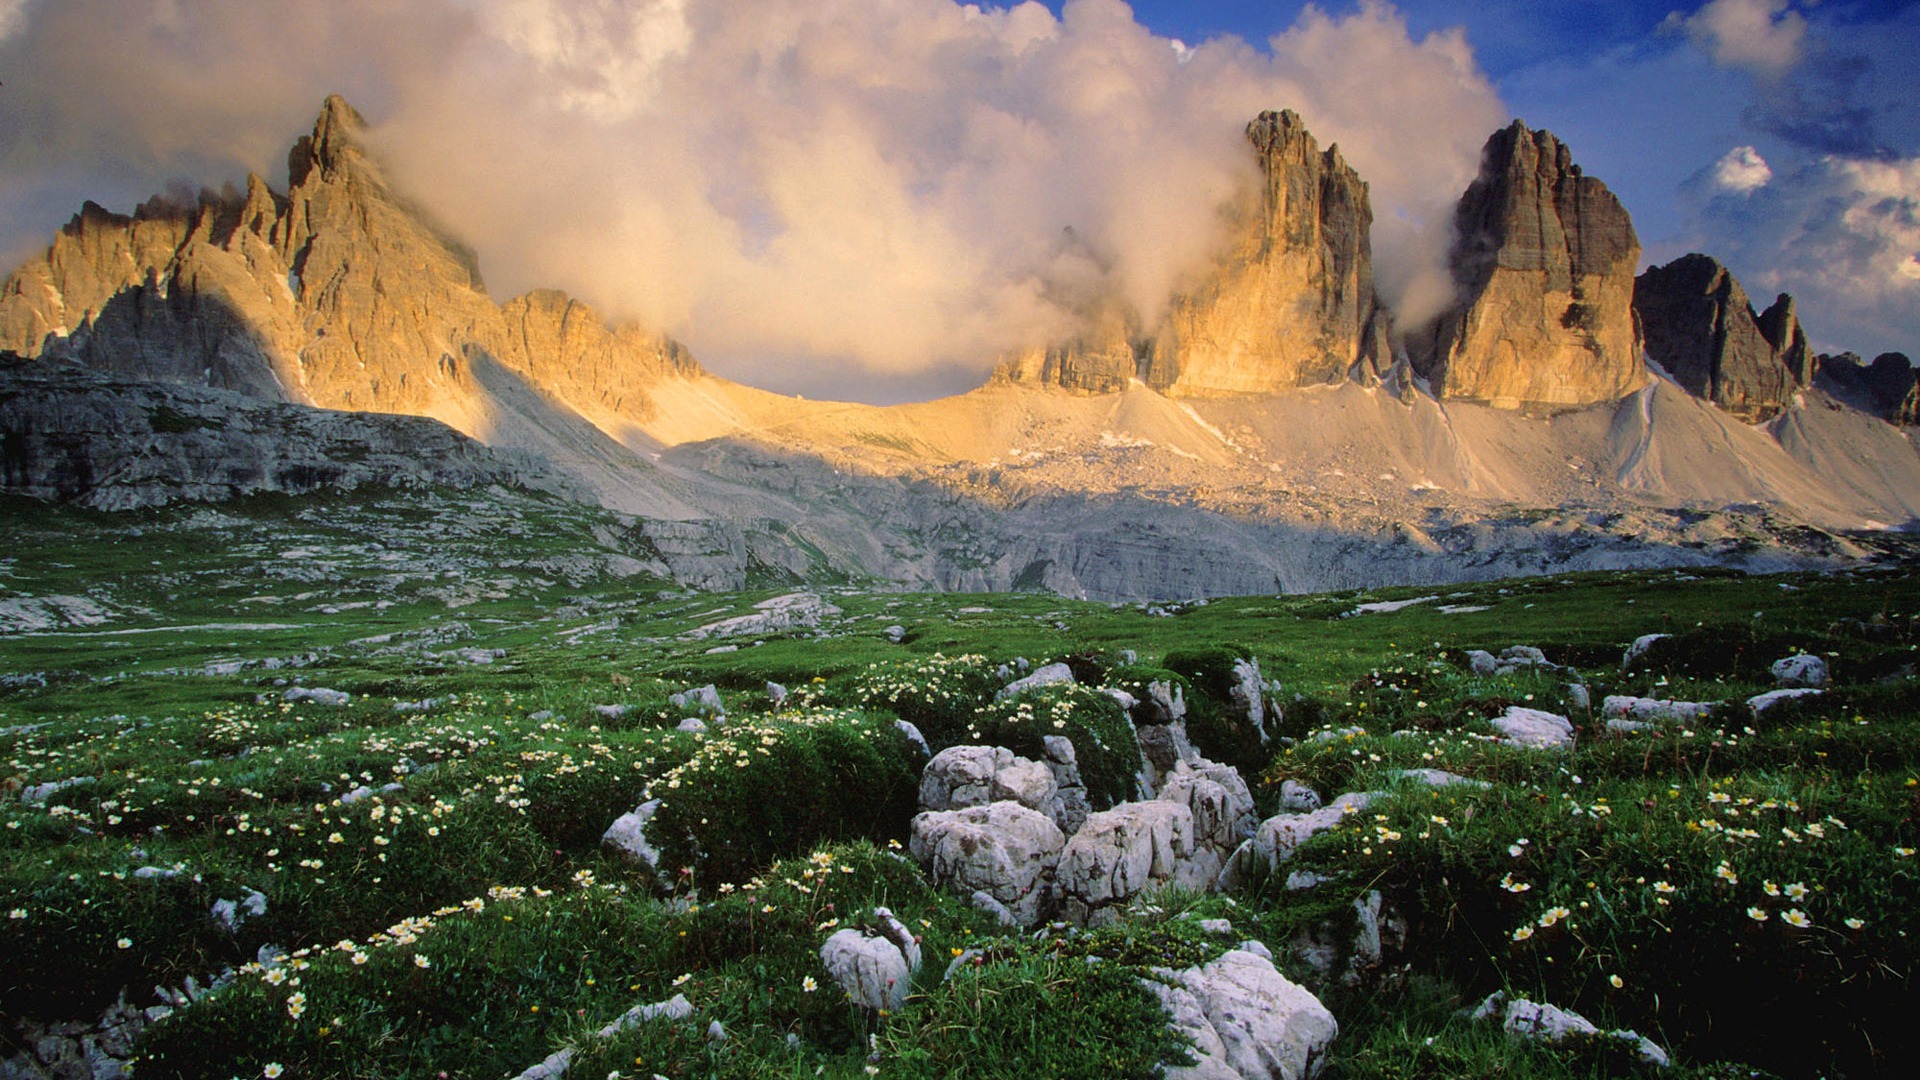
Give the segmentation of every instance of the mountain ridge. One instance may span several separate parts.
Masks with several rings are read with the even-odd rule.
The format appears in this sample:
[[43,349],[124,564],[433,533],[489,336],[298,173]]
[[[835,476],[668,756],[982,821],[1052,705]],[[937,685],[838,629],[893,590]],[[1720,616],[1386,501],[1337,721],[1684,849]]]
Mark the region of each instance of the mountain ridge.
[[[1518,123],[1495,135],[1467,217],[1494,221],[1477,240],[1483,271],[1424,360],[1381,352],[1395,331],[1371,291],[1365,183],[1291,113],[1265,113],[1248,127],[1265,185],[1238,205],[1244,228],[1205,283],[1175,298],[1171,325],[1220,326],[1214,351],[1167,345],[1206,337],[1191,330],[1147,336],[1123,311],[1101,313],[1111,348],[1063,345],[960,396],[891,408],[788,398],[712,376],[677,342],[637,326],[611,326],[588,305],[551,290],[493,302],[474,258],[392,191],[359,140],[363,122],[342,99],[329,98],[312,132],[294,145],[286,195],[250,176],[247,190],[115,216],[89,204],[36,260],[0,282],[0,347],[122,375],[218,386],[274,401],[430,415],[487,444],[535,453],[609,507],[680,526],[683,561],[702,582],[741,581],[750,562],[799,577],[821,571],[937,588],[1043,587],[1102,598],[1188,598],[1240,590],[1445,580],[1569,567],[1726,561],[1766,566],[1864,554],[1845,534],[1920,521],[1920,457],[1907,434],[1813,386],[1799,387],[1761,428],[1693,394],[1602,339],[1634,325],[1631,223],[1604,185],[1583,176],[1559,140]],[[1509,327],[1507,371],[1464,363],[1463,344],[1491,323]],[[1579,355],[1605,362],[1577,379]]]

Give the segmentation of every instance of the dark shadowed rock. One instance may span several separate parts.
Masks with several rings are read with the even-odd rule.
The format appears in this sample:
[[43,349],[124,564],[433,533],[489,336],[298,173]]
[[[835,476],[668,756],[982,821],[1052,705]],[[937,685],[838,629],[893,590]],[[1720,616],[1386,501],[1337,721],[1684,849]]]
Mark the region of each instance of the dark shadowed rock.
[[32,363],[0,368],[0,490],[50,501],[69,501],[104,510],[155,506],[178,500],[217,500],[265,492],[298,494],[323,489],[440,484],[459,488],[499,484],[575,493],[525,455],[493,451],[434,420],[417,417],[337,412],[266,402],[225,391],[117,378],[58,364]]
[[1920,425],[1920,375],[1908,357],[1900,353],[1882,353],[1868,365],[1856,354],[1844,353],[1837,356],[1821,355],[1818,359],[1814,385],[1835,398],[1860,410],[1900,425]]
[[1756,314],[1739,282],[1716,259],[1692,253],[1662,267],[1649,268],[1635,282],[1634,309],[1641,321],[1648,359],[1664,368],[1686,390],[1751,423],[1769,419],[1783,409],[1794,393],[1811,383],[1815,362],[1789,296],[1783,294],[1764,313]]

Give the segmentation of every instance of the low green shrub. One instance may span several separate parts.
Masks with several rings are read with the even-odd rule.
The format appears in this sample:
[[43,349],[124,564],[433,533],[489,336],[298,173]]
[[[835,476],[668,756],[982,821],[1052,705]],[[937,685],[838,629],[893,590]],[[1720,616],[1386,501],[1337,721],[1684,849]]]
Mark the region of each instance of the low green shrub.
[[973,715],[966,730],[967,741],[983,745],[1003,746],[1033,760],[1045,760],[1044,737],[1061,735],[1072,741],[1089,800],[1096,810],[1134,799],[1137,788],[1135,776],[1141,766],[1140,751],[1131,723],[1115,698],[1098,689],[1072,684],[1042,687],[983,707]]
[[663,802],[649,826],[649,837],[672,867],[692,868],[699,884],[744,881],[771,861],[823,842],[861,838],[880,840],[905,838],[917,801],[921,755],[888,717],[852,710],[819,709],[767,717],[736,717],[704,737],[690,759],[662,775],[648,791]]
[[991,700],[999,685],[994,666],[983,656],[972,653],[951,657],[938,653],[912,660],[871,664],[865,671],[851,677],[846,695],[851,704],[870,709],[884,709],[916,726],[936,752],[961,741],[975,710]]

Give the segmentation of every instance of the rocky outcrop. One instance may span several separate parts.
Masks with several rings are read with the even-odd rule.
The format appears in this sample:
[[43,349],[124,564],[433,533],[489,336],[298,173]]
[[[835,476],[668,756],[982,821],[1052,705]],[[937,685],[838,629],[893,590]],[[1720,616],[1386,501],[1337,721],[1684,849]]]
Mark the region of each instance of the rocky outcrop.
[[1319,1074],[1339,1026],[1330,1011],[1308,991],[1287,979],[1274,967],[1263,946],[1251,942],[1208,963],[1183,970],[1157,969],[1145,985],[1159,998],[1173,1028],[1192,1045],[1194,1064],[1165,1068],[1164,1075],[1181,1080],[1309,1080]]
[[1009,800],[986,805],[920,813],[912,820],[910,852],[934,883],[973,898],[977,906],[1002,914],[1016,925],[1029,926],[1039,919],[1049,900],[1047,887],[1067,840],[1049,817]]
[[1900,425],[1920,425],[1920,374],[1908,357],[1900,353],[1882,353],[1868,365],[1857,354],[1845,353],[1836,356],[1822,355],[1817,358],[1814,385],[1836,399],[1862,411]]
[[32,362],[0,367],[0,490],[48,501],[70,501],[102,510],[158,506],[178,500],[216,501],[258,493],[300,494],[323,489],[437,485],[466,488],[495,484],[575,493],[529,457],[491,450],[435,420],[417,417],[338,412],[265,402],[233,392],[112,377],[59,364]]
[[1487,402],[1500,407],[1577,406],[1616,400],[1645,382],[1632,311],[1634,274],[1640,248],[1628,213],[1606,186],[1574,165],[1570,150],[1551,134],[1517,122],[1491,136],[1484,149],[1480,173],[1461,198],[1455,217],[1456,238],[1450,261],[1459,295],[1454,307],[1439,318],[1429,339],[1409,342],[1412,359],[1437,396]]
[[1002,378],[1092,392],[1116,392],[1135,379],[1167,394],[1191,396],[1271,392],[1379,372],[1386,354],[1386,318],[1374,294],[1370,240],[1371,212],[1367,185],[1332,146],[1323,152],[1295,112],[1265,112],[1248,125],[1247,136],[1260,168],[1260,184],[1229,209],[1233,241],[1195,288],[1175,297],[1160,326],[1144,329],[1135,316],[1106,301],[1087,312],[1088,329],[1078,339],[1022,353],[1001,365]]
[[1648,359],[1664,368],[1684,389],[1749,422],[1765,421],[1783,409],[1794,393],[1812,382],[1815,363],[1790,297],[1783,293],[1764,313],[1756,314],[1739,282],[1717,259],[1693,253],[1664,266],[1648,268],[1635,282],[1634,310],[1640,321]]
[[646,389],[664,377],[699,371],[681,345],[635,327],[611,328],[592,309],[557,292],[539,291],[497,306],[486,294],[473,253],[449,238],[395,192],[362,144],[364,121],[338,96],[328,98],[311,134],[300,139],[289,155],[289,191],[277,194],[258,176],[249,176],[245,191],[204,192],[195,199],[155,198],[124,217],[89,203],[59,234],[45,253],[0,282],[0,348],[134,377],[213,386],[268,399],[334,408],[434,416],[497,444],[534,446],[553,434],[517,429],[494,403],[503,396],[542,394],[567,409],[644,420],[654,411]]

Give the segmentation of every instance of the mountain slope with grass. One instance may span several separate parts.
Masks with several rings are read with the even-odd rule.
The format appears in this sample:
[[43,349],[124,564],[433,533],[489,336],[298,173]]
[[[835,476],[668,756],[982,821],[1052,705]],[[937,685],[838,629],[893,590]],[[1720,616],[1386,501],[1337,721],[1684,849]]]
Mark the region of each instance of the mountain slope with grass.
[[[0,911],[2,1059],[19,1075],[50,1075],[95,1051],[149,1076],[514,1076],[557,1059],[568,1075],[1141,1075],[1207,1049],[1168,1009],[1217,971],[1265,971],[1319,1001],[1339,1031],[1307,1057],[1318,1076],[1902,1076],[1912,1071],[1920,742],[1914,723],[1920,595],[1900,569],[1764,576],[1671,570],[1537,577],[1455,587],[1110,606],[1032,594],[686,593],[649,574],[604,512],[535,494],[483,521],[471,494],[333,502],[278,498],[120,514],[10,507],[0,642]],[[929,753],[1007,746],[1010,792],[1038,780],[1047,735],[1073,744],[1091,815],[1183,814],[1203,775],[1240,777],[1260,837],[1294,837],[1228,881],[1144,875],[1087,927],[1042,899],[1037,931],[1010,929],[918,851]],[[827,959],[830,938],[886,941],[897,921],[920,957],[889,1004],[869,1005]],[[1601,1034],[1539,1042],[1472,1015],[1495,992],[1584,1016]],[[1522,709],[1564,717],[1568,746],[1515,745],[1505,726]],[[653,799],[650,863],[602,838]],[[1675,1062],[1660,1070],[1613,1030],[1630,1029]],[[1055,679],[1008,698],[1009,682],[1057,663]],[[1049,889],[1082,896],[1064,857]],[[1160,771],[1176,727],[1191,749]]]

